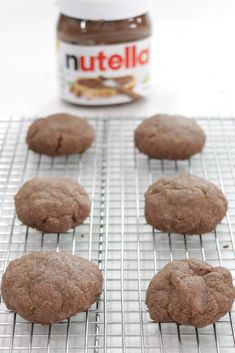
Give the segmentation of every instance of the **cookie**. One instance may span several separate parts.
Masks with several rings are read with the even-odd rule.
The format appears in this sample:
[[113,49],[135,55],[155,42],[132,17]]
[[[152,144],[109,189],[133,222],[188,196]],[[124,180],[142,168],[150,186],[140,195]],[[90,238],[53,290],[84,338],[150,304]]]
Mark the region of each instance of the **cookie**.
[[158,181],[151,185],[145,195],[145,216],[147,223],[151,225],[155,228],[164,232],[171,233],[175,233],[191,235],[196,234],[203,234],[212,231],[221,221],[225,215],[227,210],[227,200],[221,191],[214,184],[199,177],[186,174],[181,175],[162,177]]
[[86,151],[91,145],[94,139],[94,133],[93,129],[87,121],[78,117],[67,114],[57,114],[36,120],[29,128],[27,134],[26,141],[30,149],[38,153],[53,156],[58,156],[74,154],[80,154]]
[[183,160],[187,159],[197,153],[201,152],[206,142],[206,136],[202,128],[192,119],[180,116],[175,116],[160,114],[147,119],[141,123],[135,132],[135,144],[139,151],[154,159]]
[[21,222],[30,227],[49,233],[55,233],[64,232],[81,224],[89,216],[90,210],[90,201],[87,193],[82,186],[70,178],[54,177],[38,177],[27,182],[20,188],[15,197],[15,201],[16,213]]
[[46,252],[44,253],[32,253],[10,262],[3,276],[1,290],[4,302],[8,309],[15,312],[25,319],[31,322],[46,325],[60,322],[88,309],[97,299],[101,293],[103,280],[101,272],[95,264],[82,257],[71,255],[67,253]]
[[189,325],[197,327],[203,327],[208,325],[214,323],[231,310],[235,296],[235,289],[233,285],[231,273],[226,269],[222,267],[213,267],[209,264],[203,261],[195,259],[190,260],[186,260],[175,261],[167,265],[158,273],[153,277],[147,290],[146,301],[150,316],[153,321],[165,323],[174,322],[183,325]]

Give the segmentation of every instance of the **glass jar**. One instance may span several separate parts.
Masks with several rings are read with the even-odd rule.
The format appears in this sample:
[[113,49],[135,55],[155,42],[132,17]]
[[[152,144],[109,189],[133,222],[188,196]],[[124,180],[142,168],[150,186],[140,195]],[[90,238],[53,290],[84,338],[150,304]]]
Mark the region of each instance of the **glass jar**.
[[61,96],[65,101],[77,104],[90,106],[111,105],[133,102],[147,96],[150,90],[150,60],[151,52],[150,48],[151,36],[151,22],[149,13],[150,1],[137,0],[129,2],[122,0],[58,0],[60,14],[57,29],[58,47],[58,65],[60,89]]

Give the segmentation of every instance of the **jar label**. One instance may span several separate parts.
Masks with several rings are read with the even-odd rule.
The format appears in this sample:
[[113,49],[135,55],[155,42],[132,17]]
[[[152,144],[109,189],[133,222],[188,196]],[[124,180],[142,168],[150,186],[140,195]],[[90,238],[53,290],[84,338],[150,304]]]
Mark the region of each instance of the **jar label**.
[[74,44],[70,44],[62,41],[58,41],[58,65],[61,97],[65,100],[72,103],[83,105],[111,105],[115,104],[126,103],[137,100],[148,95],[150,90],[150,38],[144,40],[115,45],[91,46],[83,46]]

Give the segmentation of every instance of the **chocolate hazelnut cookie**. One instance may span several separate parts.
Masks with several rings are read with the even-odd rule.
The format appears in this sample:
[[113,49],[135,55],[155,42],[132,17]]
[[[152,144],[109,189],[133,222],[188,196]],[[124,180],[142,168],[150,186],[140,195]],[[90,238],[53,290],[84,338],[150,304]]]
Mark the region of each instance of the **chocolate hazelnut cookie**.
[[201,152],[205,144],[206,136],[202,128],[192,119],[180,116],[175,116],[160,114],[143,121],[135,131],[135,143],[140,152],[144,153],[151,158],[159,159],[178,160],[184,160],[189,158],[195,154]]
[[60,113],[36,120],[29,128],[27,134],[26,141],[30,149],[37,153],[44,154],[51,156],[58,156],[82,153],[90,147],[94,139],[94,133],[93,129],[87,121],[78,117],[67,114]]
[[89,216],[90,210],[90,201],[87,193],[82,186],[70,178],[56,177],[38,177],[27,182],[20,188],[15,197],[15,201],[16,213],[19,219],[25,224],[40,231],[51,233],[64,232],[81,224]]
[[184,234],[190,235],[197,234],[203,234],[212,231],[221,221],[225,215],[227,210],[227,201],[221,190],[218,189],[214,184],[199,177],[186,174],[162,177],[158,181],[151,185],[145,195],[145,216],[147,223],[151,225],[155,228],[164,232]]
[[146,298],[146,303],[148,307],[151,319],[157,322],[167,323],[174,322],[183,325],[189,325],[197,327],[203,327],[208,325],[214,323],[226,314],[232,307],[235,296],[235,289],[233,285],[231,273],[226,269],[222,267],[213,267],[209,264],[203,261],[195,259],[186,260],[175,261],[167,265],[153,277],[148,288]]
[[101,272],[95,264],[84,258],[66,253],[49,252],[41,253],[32,253],[10,262],[3,276],[1,288],[3,299],[8,309],[14,311],[25,319],[34,323],[39,323],[44,325],[56,323],[60,322],[88,309],[97,299],[101,293],[102,289],[103,279]]

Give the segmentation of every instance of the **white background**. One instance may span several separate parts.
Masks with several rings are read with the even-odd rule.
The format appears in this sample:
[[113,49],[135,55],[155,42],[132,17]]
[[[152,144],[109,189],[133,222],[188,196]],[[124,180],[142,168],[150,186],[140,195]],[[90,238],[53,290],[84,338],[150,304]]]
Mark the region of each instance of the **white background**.
[[55,37],[55,29],[58,13],[53,0],[0,0],[0,115],[44,115],[60,111],[72,112],[89,116],[101,115],[106,116],[148,116],[157,112],[179,113],[191,116],[235,116],[235,0],[154,0],[154,8],[152,12],[152,16],[155,23],[154,36],[153,65],[152,70],[154,81],[153,93],[150,98],[143,102],[139,102],[133,105],[111,108],[95,108],[87,109],[71,106],[61,102],[58,96],[56,76]]

